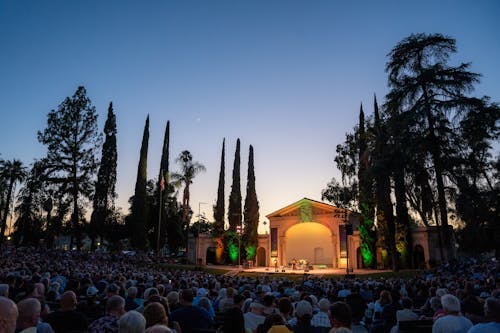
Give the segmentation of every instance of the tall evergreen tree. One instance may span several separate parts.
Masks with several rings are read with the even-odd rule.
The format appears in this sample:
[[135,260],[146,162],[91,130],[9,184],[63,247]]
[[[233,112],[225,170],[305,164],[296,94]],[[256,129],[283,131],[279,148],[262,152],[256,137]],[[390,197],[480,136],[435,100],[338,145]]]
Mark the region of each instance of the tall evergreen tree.
[[146,228],[146,222],[148,217],[147,206],[147,192],[146,188],[147,184],[147,160],[149,136],[149,116],[148,114],[144,129],[140,153],[137,176],[134,195],[132,199],[131,212],[129,220],[129,229],[132,248],[144,250],[148,247]]
[[448,229],[448,215],[450,210],[448,205],[446,183],[451,175],[451,170],[454,166],[450,164],[456,154],[456,148],[452,144],[456,132],[453,127],[453,122],[459,121],[471,106],[472,100],[464,95],[473,89],[473,85],[478,82],[479,75],[469,71],[470,64],[463,63],[454,67],[447,63],[451,54],[456,52],[455,39],[439,34],[413,34],[399,42],[391,51],[386,69],[389,75],[389,86],[391,90],[387,96],[388,109],[403,111],[411,121],[408,125],[413,134],[414,142],[405,142],[405,146],[412,146],[419,143],[425,153],[423,161],[428,169],[432,170],[432,188],[436,187],[437,217],[436,223],[440,224],[447,255],[453,256]]
[[391,198],[390,165],[390,156],[388,152],[388,135],[385,127],[380,118],[378,108],[375,108],[374,117],[375,145],[373,156],[373,171],[375,175],[376,189],[377,224],[384,237],[386,247],[391,257],[391,264],[394,271],[398,270],[398,263],[396,251],[395,240],[396,229]]
[[216,205],[213,207],[214,211],[214,220],[215,224],[214,228],[214,232],[216,236],[221,236],[224,231],[224,226],[225,204],[225,137],[223,140],[221,156],[221,161],[218,186],[217,197]]
[[[170,125],[170,121],[167,121],[167,125],[166,125],[162,150],[159,174],[157,190],[157,195],[158,201],[161,196],[161,201],[156,209],[157,213],[155,217],[159,219],[161,214],[161,221],[156,220],[153,226],[154,233],[157,237],[153,242],[158,243],[158,234],[160,242],[159,247],[163,246],[167,238],[167,222],[168,218],[167,213],[168,211],[166,207],[170,193],[169,164],[169,147]],[[157,243],[155,249],[159,246]],[[157,229],[159,225],[160,230]],[[162,192],[160,196],[160,191]]]
[[240,180],[240,141],[238,137],[237,141],[234,161],[232,177],[232,182],[231,191],[229,199],[228,216],[229,225],[229,229],[234,232],[237,228],[237,226],[240,226],[242,222],[242,200]]
[[60,191],[63,191],[65,195],[70,197],[72,206],[71,217],[71,248],[75,243],[79,249],[80,245],[82,228],[81,223],[84,219],[83,204],[82,200],[89,199],[93,191],[94,179],[98,164],[95,156],[101,141],[97,126],[97,113],[86,93],[85,87],[79,86],[72,98],[68,97],[59,105],[58,109],[49,112],[47,120],[47,126],[43,132],[38,131],[38,140],[47,147],[47,155],[46,160],[48,180],[58,186]]
[[23,186],[20,191],[20,201],[15,210],[17,217],[15,224],[14,239],[16,246],[23,245],[38,245],[41,237],[42,237],[42,218],[41,214],[42,198],[41,193],[43,189],[42,174],[42,164],[39,162],[35,162],[32,167],[25,180]]
[[113,111],[113,105],[111,101],[108,108],[107,120],[105,121],[104,132],[105,140],[102,147],[101,162],[99,168],[93,201],[93,211],[91,216],[90,225],[91,248],[95,248],[95,241],[96,237],[101,237],[101,243],[108,225],[109,227],[109,217],[113,214],[114,206],[114,201],[117,195],[115,189],[116,185],[117,167],[117,143],[116,136],[117,132],[116,123],[116,117]]
[[365,130],[365,118],[362,105],[360,107],[358,133],[357,137],[358,145],[358,159],[359,163],[358,170],[358,182],[359,186],[358,191],[359,192],[358,207],[360,213],[361,222],[359,226],[359,230],[361,242],[361,250],[363,263],[367,267],[373,267],[375,263],[375,250],[376,232],[374,224],[375,206],[373,195],[373,176],[368,172],[371,164],[369,147],[367,141],[367,134]]
[[250,144],[249,150],[248,171],[247,176],[246,199],[245,197],[244,212],[245,240],[246,260],[254,260],[258,243],[259,206],[259,203],[257,197],[255,184],[254,157],[253,146]]

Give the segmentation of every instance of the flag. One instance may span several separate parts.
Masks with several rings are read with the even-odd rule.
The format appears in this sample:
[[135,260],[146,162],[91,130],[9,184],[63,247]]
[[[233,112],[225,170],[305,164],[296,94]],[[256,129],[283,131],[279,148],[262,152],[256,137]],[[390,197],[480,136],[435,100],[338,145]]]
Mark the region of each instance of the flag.
[[161,191],[164,191],[165,189],[165,180],[163,174],[162,175],[162,179],[161,177],[160,185]]

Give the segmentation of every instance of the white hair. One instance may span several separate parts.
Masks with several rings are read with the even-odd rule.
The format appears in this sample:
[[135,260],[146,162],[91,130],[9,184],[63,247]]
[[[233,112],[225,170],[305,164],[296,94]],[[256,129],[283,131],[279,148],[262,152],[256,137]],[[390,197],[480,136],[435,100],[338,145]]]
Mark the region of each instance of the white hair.
[[145,329],[146,325],[146,320],[142,314],[136,311],[132,310],[124,314],[119,320],[119,333],[143,333]]
[[443,308],[446,312],[460,312],[461,309],[460,300],[456,297],[450,294],[447,294],[441,297],[441,301]]

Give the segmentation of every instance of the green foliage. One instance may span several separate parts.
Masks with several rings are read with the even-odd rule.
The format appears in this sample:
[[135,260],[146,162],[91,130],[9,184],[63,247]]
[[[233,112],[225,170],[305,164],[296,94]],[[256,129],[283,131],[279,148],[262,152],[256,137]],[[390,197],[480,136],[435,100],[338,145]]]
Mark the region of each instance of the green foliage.
[[0,240],[0,245],[2,244],[5,234],[7,223],[7,218],[10,213],[10,208],[12,200],[13,192],[15,184],[22,181],[25,178],[26,174],[25,168],[20,160],[14,159],[11,161],[1,161],[0,168],[0,178],[3,179],[5,194],[5,198],[3,201],[3,207],[0,207],[1,215],[2,217],[1,221]]
[[92,240],[91,248],[95,248],[95,237],[101,237],[101,242],[104,237],[110,235],[104,231],[109,230],[108,226],[111,222],[111,218],[115,208],[114,201],[117,196],[116,192],[117,146],[116,136],[117,132],[116,123],[116,117],[113,111],[113,106],[111,102],[109,105],[107,119],[105,123],[104,130],[105,141],[104,141],[101,154],[101,160],[99,168],[93,201],[93,210],[90,222],[89,234]]
[[253,249],[253,251],[247,251],[246,260],[254,260],[255,254],[255,250],[258,244],[258,235],[259,213],[259,203],[257,197],[255,185],[254,160],[253,148],[250,144],[249,150],[249,154],[247,179],[246,196],[244,208],[244,230],[245,248]]
[[132,247],[137,249],[144,250],[148,248],[148,243],[146,227],[146,223],[148,218],[147,203],[147,160],[149,136],[149,115],[148,115],[145,123],[141,147],[134,195],[131,199],[132,202],[131,207],[131,213],[128,220],[128,224],[130,241]]
[[218,188],[216,205],[213,207],[214,211],[214,225],[215,223],[214,230],[215,236],[219,237],[223,234],[224,230],[225,201],[225,139],[223,139],[222,149],[221,156],[221,162],[219,176]]
[[241,225],[242,221],[242,200],[240,180],[240,141],[238,137],[236,146],[234,163],[233,167],[232,180],[231,191],[229,199],[228,215],[229,227],[230,230],[235,231],[237,226]]
[[57,110],[51,110],[47,117],[47,126],[43,131],[38,131],[38,141],[47,146],[47,155],[45,160],[47,180],[56,186],[59,193],[71,201],[71,248],[75,243],[79,249],[81,238],[81,224],[83,213],[82,208],[93,193],[95,176],[98,164],[96,158],[101,139],[97,127],[97,113],[86,93],[85,87],[80,86],[72,97],[67,97],[59,106]]

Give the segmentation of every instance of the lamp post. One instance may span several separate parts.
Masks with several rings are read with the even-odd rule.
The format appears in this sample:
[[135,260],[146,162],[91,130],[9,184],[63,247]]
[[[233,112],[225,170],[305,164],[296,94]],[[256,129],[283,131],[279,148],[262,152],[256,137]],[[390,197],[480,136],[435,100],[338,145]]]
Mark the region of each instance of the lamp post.
[[199,202],[198,219],[198,234],[197,241],[196,258],[196,262],[198,265],[198,260],[200,257],[200,241],[201,223],[201,205],[206,204],[208,204],[205,202]]
[[238,268],[241,268],[241,258],[240,254],[241,248],[241,236],[243,229],[243,227],[240,221],[240,225],[237,226],[236,229],[238,236]]

